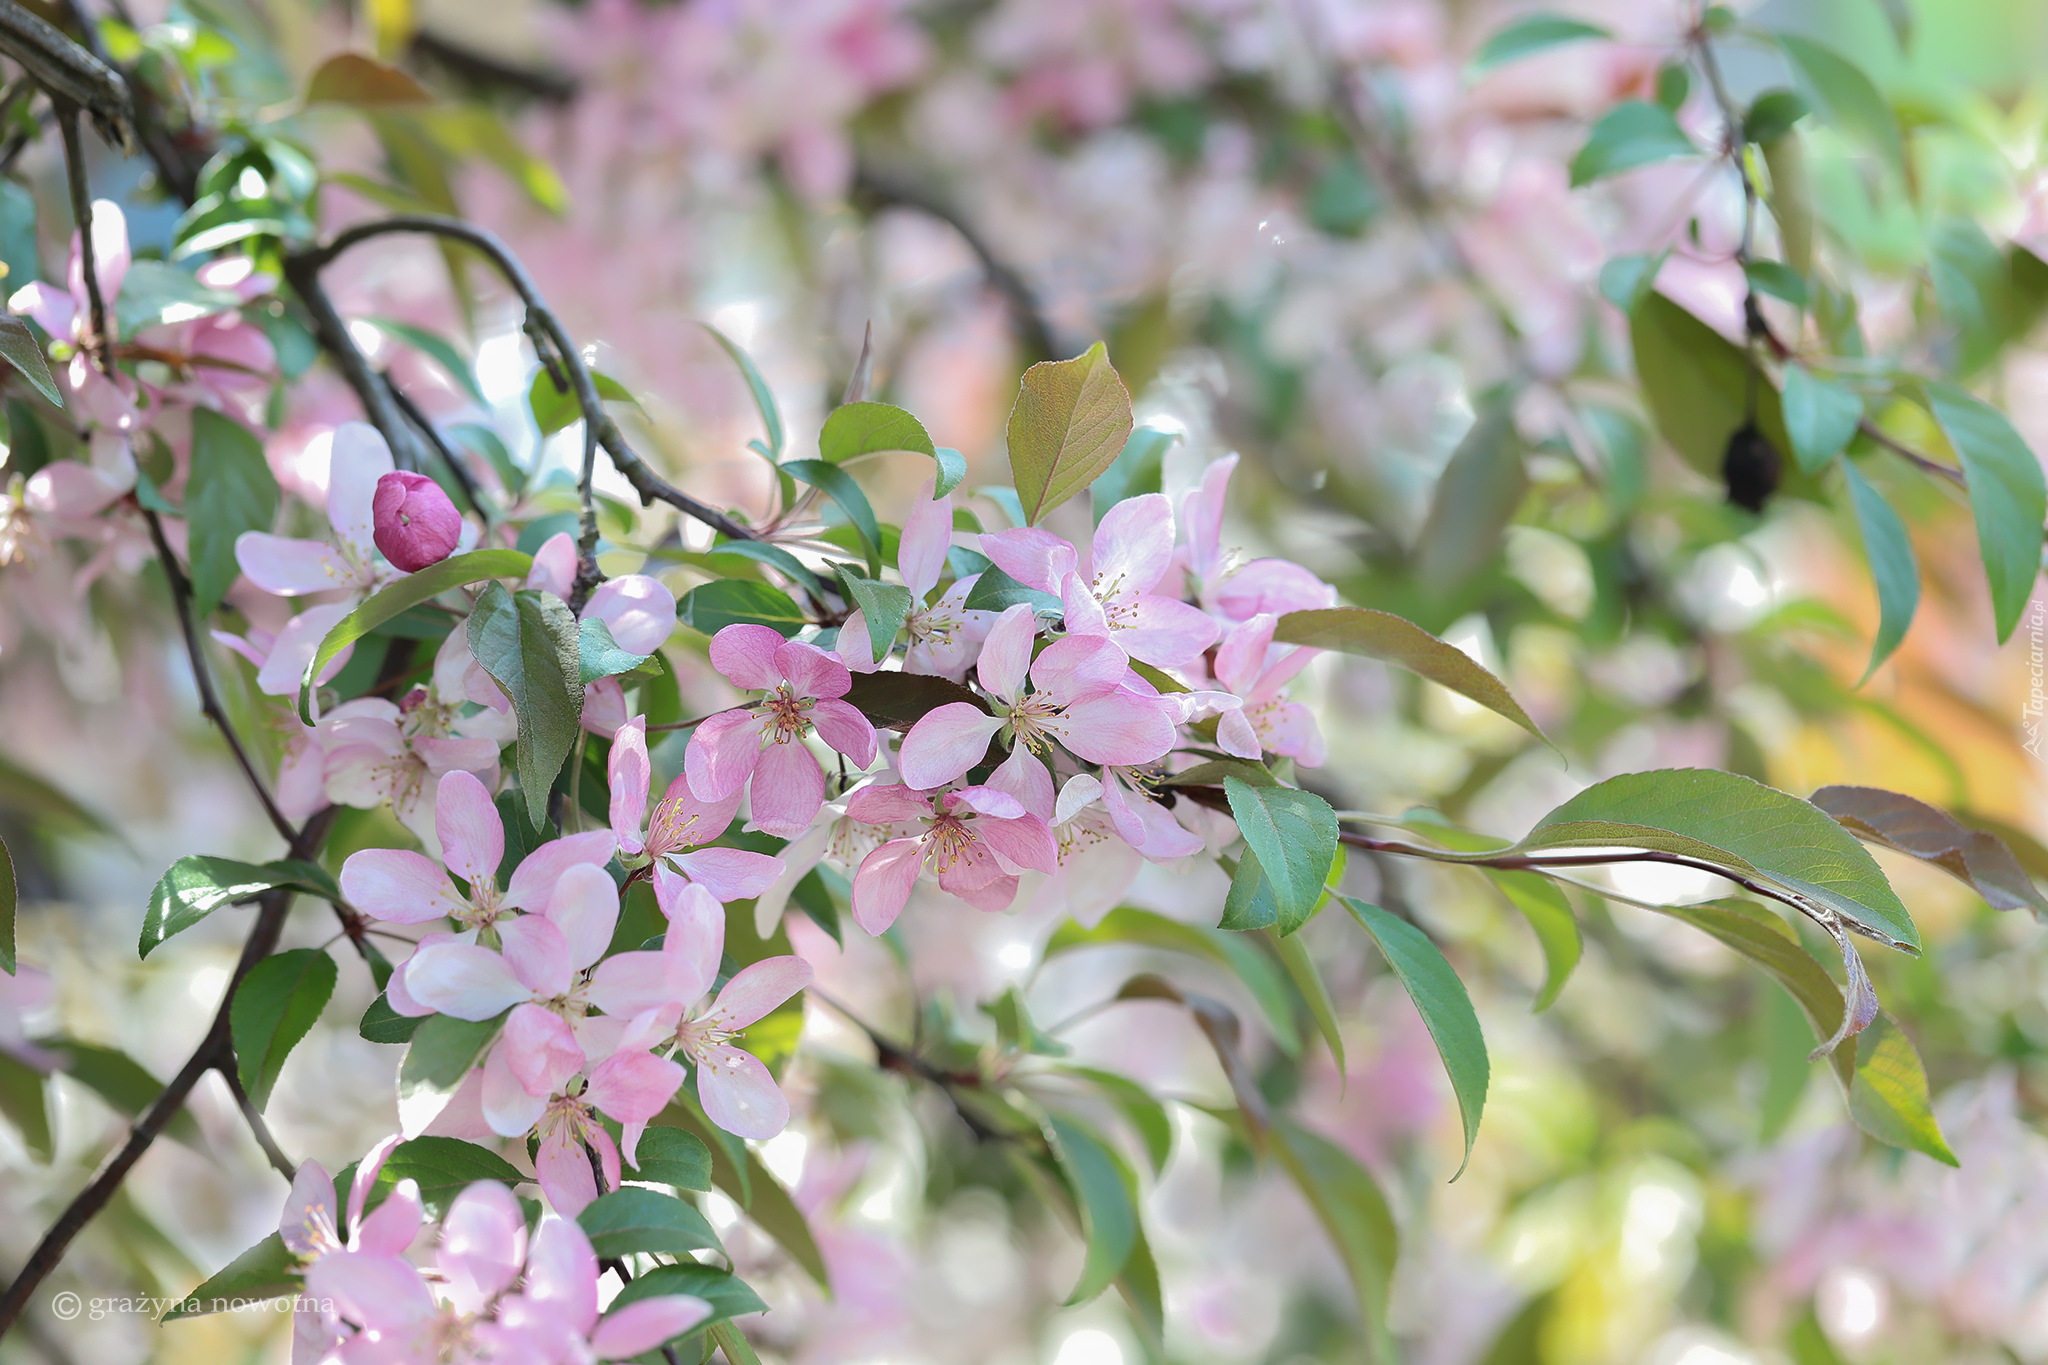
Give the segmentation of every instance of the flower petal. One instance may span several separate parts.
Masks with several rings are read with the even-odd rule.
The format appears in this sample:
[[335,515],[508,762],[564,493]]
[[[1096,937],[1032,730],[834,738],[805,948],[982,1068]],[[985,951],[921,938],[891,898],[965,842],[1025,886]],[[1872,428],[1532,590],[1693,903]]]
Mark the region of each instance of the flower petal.
[[700,1101],[707,1118],[719,1127],[742,1138],[762,1140],[776,1136],[788,1125],[789,1104],[764,1064],[750,1054],[729,1044],[716,1044],[698,1056],[697,1082]]
[[720,902],[750,899],[761,895],[782,876],[785,864],[781,857],[742,849],[705,848],[671,856],[671,861],[694,883],[701,885]]
[[1029,604],[1017,603],[1006,609],[990,628],[982,647],[977,666],[977,678],[986,692],[1009,702],[1018,701],[1032,661],[1031,650],[1038,628],[1035,615]]
[[831,654],[813,645],[797,641],[787,641],[778,647],[774,662],[780,677],[787,680],[793,693],[798,697],[829,698],[843,697],[851,686],[850,671]]
[[973,825],[980,841],[1013,866],[1051,873],[1057,869],[1057,846],[1045,822],[1034,814],[1015,819],[980,818]]
[[825,798],[825,778],[817,756],[801,742],[767,744],[761,751],[751,784],[751,825],[779,837],[792,838],[811,826]]
[[489,792],[473,774],[458,769],[445,774],[438,783],[435,808],[435,827],[447,868],[474,888],[493,887],[504,852],[504,827]]
[[889,824],[920,819],[932,815],[932,802],[930,796],[901,783],[879,783],[858,789],[847,798],[846,810],[853,819],[870,824]]
[[1169,710],[1159,699],[1145,697],[1121,688],[1071,702],[1062,714],[1040,723],[1076,756],[1089,763],[1135,766],[1152,763],[1166,754],[1175,744],[1175,727]]
[[259,588],[275,595],[293,597],[353,586],[354,573],[329,544],[321,541],[282,537],[250,530],[236,537],[235,557],[244,575]]
[[692,794],[704,801],[723,801],[739,792],[753,772],[761,747],[758,719],[752,709],[738,708],[707,717],[695,727],[685,753],[685,772]]
[[842,754],[863,770],[873,763],[878,749],[878,739],[872,723],[854,706],[833,696],[815,699],[810,712],[811,722],[818,735],[829,747]]
[[597,1198],[598,1190],[585,1147],[570,1134],[567,1124],[553,1129],[542,1141],[535,1162],[536,1175],[549,1206],[566,1219],[572,1219]]
[[934,500],[931,495],[937,483],[928,479],[904,520],[897,555],[898,569],[904,583],[910,589],[914,603],[922,604],[937,584],[946,562],[953,530],[953,513],[951,495]]
[[598,1260],[586,1234],[574,1220],[574,1215],[558,1209],[565,1216],[545,1221],[533,1237],[525,1265],[524,1297],[531,1303],[545,1303],[553,1310],[547,1315],[564,1321],[579,1337],[587,1333],[598,1319]]
[[1020,744],[1011,753],[990,775],[987,785],[1015,797],[1026,811],[1050,823],[1054,815],[1057,798],[1052,777],[1044,762]]
[[606,764],[610,798],[609,819],[620,853],[631,856],[640,852],[644,845],[642,832],[651,784],[651,766],[646,743],[644,717],[636,716],[618,727],[612,737],[612,747]]
[[418,1183],[410,1177],[398,1181],[384,1202],[363,1220],[351,1240],[351,1249],[394,1256],[403,1254],[417,1237],[422,1221],[422,1203]]
[[538,913],[546,913],[562,875],[574,866],[591,865],[601,867],[612,858],[616,841],[610,830],[596,830],[563,837],[543,844],[525,857],[512,873],[503,901],[507,907]]
[[416,924],[458,915],[469,908],[453,888],[445,871],[430,859],[408,850],[368,849],[354,853],[343,863],[340,880],[344,895],[355,908],[374,918],[393,923]]
[[323,1257],[306,1269],[305,1292],[312,1298],[332,1300],[340,1317],[390,1336],[402,1336],[407,1329],[425,1326],[437,1314],[437,1304],[416,1267],[399,1257],[357,1252],[344,1252]]
[[608,1312],[588,1338],[591,1351],[600,1360],[624,1360],[644,1354],[685,1333],[712,1315],[712,1305],[695,1296],[676,1294],[642,1299]]
[[496,927],[502,946],[502,957],[520,983],[537,999],[552,999],[567,993],[572,977],[568,943],[560,928],[547,917],[539,915],[523,915],[499,920]]
[[1028,587],[1056,594],[1063,578],[1077,567],[1078,555],[1072,544],[1049,532],[1038,528],[1021,528],[982,535],[979,542],[981,553],[1012,578]]
[[573,866],[562,873],[544,916],[562,932],[569,967],[579,972],[601,959],[610,943],[617,924],[620,904],[619,891],[610,874],[601,866],[586,863]]
[[533,564],[525,583],[526,588],[544,591],[564,600],[571,595],[577,568],[577,553],[574,539],[567,532],[559,532],[547,538],[534,554]]
[[421,949],[407,964],[406,987],[414,999],[438,1012],[469,1021],[488,1020],[532,996],[531,990],[519,981],[502,955],[480,946],[446,942]]
[[971,702],[953,702],[934,708],[918,720],[905,735],[899,747],[898,768],[908,787],[923,790],[935,789],[962,776],[983,760],[990,742],[1006,722],[1002,717],[989,715]]
[[507,1049],[502,1043],[492,1048],[481,1070],[480,1108],[483,1120],[491,1132],[502,1137],[525,1138],[545,1115],[550,1095],[533,1095],[512,1069]]
[[1161,596],[1139,596],[1125,603],[1125,614],[1114,631],[1114,641],[1134,658],[1161,668],[1175,668],[1194,662],[1217,639],[1219,624],[1199,608]]
[[329,524],[338,542],[351,548],[360,563],[369,563],[374,547],[373,502],[378,481],[396,468],[387,442],[375,428],[363,422],[345,422],[333,432],[328,477],[326,510]]
[[452,1202],[443,1222],[437,1258],[452,1304],[459,1313],[475,1314],[513,1283],[525,1262],[527,1246],[527,1225],[518,1201],[507,1187],[492,1179],[467,1186]]
[[333,1178],[316,1162],[309,1160],[300,1165],[294,1177],[279,1223],[279,1232],[286,1248],[301,1258],[310,1258],[335,1249],[339,1221]]
[[748,623],[737,623],[724,627],[713,636],[708,652],[713,667],[737,687],[748,690],[771,690],[783,679],[776,662],[776,652],[786,641],[780,633],[766,626]]
[[[583,1098],[605,1114],[625,1124],[644,1124],[660,1114],[680,1088],[686,1074],[679,1064],[644,1051],[626,1051],[613,1054],[593,1070]],[[624,1155],[637,1167],[636,1153],[629,1148]]]
[[868,854],[857,870],[853,879],[851,912],[857,924],[871,935],[879,935],[891,925],[905,906],[923,863],[923,844],[918,839],[898,839],[885,843]]
[[[344,602],[311,607],[293,617],[279,633],[257,677],[259,691],[272,696],[297,696],[306,673],[326,636],[352,609]],[[329,662],[317,681],[324,683],[332,679],[345,665],[353,650],[352,645]]]
[[651,655],[667,641],[677,624],[675,595],[657,579],[645,574],[629,574],[604,582],[594,591],[583,613],[584,619],[604,620],[618,646],[628,654]]
[[1233,619],[1244,620],[1261,613],[1283,615],[1294,611],[1327,608],[1335,604],[1336,590],[1303,566],[1282,559],[1268,558],[1248,563],[1226,577],[1211,595],[1215,608]]
[[690,1006],[707,994],[716,977],[722,956],[725,927],[725,909],[704,886],[686,882],[664,868],[657,868],[655,880],[658,903],[668,922],[663,951],[670,962],[672,1000],[679,1006]]
[[556,1094],[569,1079],[584,1070],[586,1056],[567,1020],[538,1004],[529,1003],[515,1006],[507,1020],[499,1049],[507,1066],[529,1096],[543,1098]]
[[1098,595],[1105,600],[1116,600],[1153,591],[1172,561],[1175,533],[1171,503],[1163,494],[1151,493],[1125,499],[1111,507],[1102,518],[1094,534],[1092,568]]
[[814,976],[812,966],[800,957],[789,955],[759,960],[743,968],[730,979],[705,1017],[722,1030],[737,1031],[757,1021],[810,984]]

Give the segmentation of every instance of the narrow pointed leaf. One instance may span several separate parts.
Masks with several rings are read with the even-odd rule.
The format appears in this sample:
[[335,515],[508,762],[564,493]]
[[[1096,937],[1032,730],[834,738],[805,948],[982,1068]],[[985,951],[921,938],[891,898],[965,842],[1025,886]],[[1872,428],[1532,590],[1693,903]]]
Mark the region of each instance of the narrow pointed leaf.
[[1282,966],[1294,984],[1332,1055],[1338,1074],[1346,1075],[1345,1048],[1336,1009],[1313,956],[1298,936],[1283,936],[1272,932],[1267,939],[1280,958]]
[[706,324],[705,328],[740,369],[763,423],[767,436],[772,458],[779,459],[785,447],[785,434],[781,416],[774,395],[752,360],[744,350],[718,330]]
[[308,863],[288,861],[257,865],[222,858],[188,855],[169,867],[153,889],[140,936],[139,956],[145,958],[168,938],[196,924],[219,907],[251,899],[269,890],[285,886],[330,900],[340,899],[339,889],[324,870]]
[[1855,1074],[1850,1093],[1850,1110],[1858,1126],[1889,1145],[1923,1153],[1950,1166],[1961,1166],[1941,1132],[1931,1106],[1924,1066],[1910,1041],[1887,1016],[1879,1015],[1857,1040]]
[[1474,75],[1482,74],[1494,68],[1561,44],[1612,37],[1606,29],[1583,21],[1549,13],[1533,13],[1516,18],[1489,36],[1471,62],[1467,70]]
[[781,464],[781,469],[824,492],[844,513],[861,538],[871,578],[879,574],[882,535],[870,502],[856,480],[844,469],[823,460],[792,460]]
[[2048,902],[2006,842],[1992,832],[1969,828],[1944,811],[1904,794],[1868,787],[1833,785],[1815,791],[1810,800],[1859,838],[1915,857],[1940,869],[1975,889],[1991,906],[2002,911],[2026,907],[2048,916]]
[[24,1146],[36,1160],[48,1162],[54,1154],[53,1132],[50,1117],[46,1079],[43,1073],[9,1053],[0,1052],[0,1112],[15,1129]]
[[1370,1172],[1349,1153],[1326,1138],[1282,1116],[1276,1118],[1272,1129],[1273,1149],[1330,1238],[1344,1264],[1358,1300],[1365,1358],[1374,1365],[1392,1365],[1397,1359],[1387,1325],[1391,1282],[1399,1253],[1399,1233],[1387,1201]]
[[1862,401],[1854,391],[1831,380],[1818,377],[1799,364],[1790,363],[1784,369],[1782,401],[1784,420],[1794,457],[1802,472],[1816,473],[1841,452],[1854,435],[1863,413]]
[[1349,897],[1339,897],[1381,949],[1421,1015],[1442,1057],[1460,1108],[1465,1136],[1465,1158],[1456,1174],[1462,1174],[1477,1136],[1489,1082],[1490,1064],[1479,1022],[1464,985],[1434,943],[1416,927],[1375,905]]
[[1567,896],[1555,883],[1535,873],[1512,870],[1489,870],[1489,875],[1509,901],[1525,916],[1536,936],[1546,964],[1545,981],[1531,1009],[1541,1013],[1554,1003],[1580,958],[1583,946],[1582,932]]
[[11,313],[0,313],[0,358],[22,375],[41,396],[60,409],[65,405],[37,340],[24,321]]
[[1086,1244],[1086,1255],[1080,1279],[1065,1302],[1071,1306],[1092,1299],[1110,1285],[1129,1259],[1140,1231],[1132,1181],[1120,1158],[1098,1135],[1077,1120],[1053,1114],[1048,1121],[1054,1155],[1080,1213]]
[[765,583],[736,579],[719,579],[690,590],[678,603],[678,620],[707,637],[734,623],[765,624],[789,638],[797,634],[809,620],[789,595]]
[[1670,111],[1661,106],[1641,101],[1627,101],[1609,110],[1592,128],[1586,141],[1570,164],[1570,182],[1575,188],[1602,178],[1665,160],[1696,155],[1699,149],[1691,142]]
[[1497,678],[1462,651],[1398,616],[1377,610],[1341,607],[1291,612],[1281,618],[1275,632],[1274,642],[1312,646],[1372,658],[1405,669],[1498,713],[1541,740],[1545,736]]
[[2048,515],[2048,482],[2032,452],[2003,414],[1952,383],[1928,383],[1929,406],[1960,459],[1967,479],[1982,559],[1990,585],[1998,640],[2002,644],[2009,638],[2032,595],[2041,566],[2045,519]]
[[564,603],[548,594],[527,590],[511,593],[493,581],[479,598],[468,623],[468,641],[476,661],[510,697],[518,727],[516,754],[518,776],[531,821],[537,826],[544,822],[552,785],[579,734],[583,696],[578,625]]
[[1048,957],[1090,945],[1133,944],[1191,955],[1212,962],[1235,974],[1258,1005],[1277,1044],[1288,1056],[1298,1055],[1301,1043],[1286,982],[1268,956],[1242,935],[1181,922],[1150,911],[1124,907],[1113,911],[1091,930],[1069,921],[1054,933],[1045,951]]
[[1879,599],[1880,619],[1866,670],[1858,685],[1869,678],[1900,645],[1916,613],[1920,592],[1920,572],[1911,541],[1900,518],[1884,498],[1849,461],[1843,467]]
[[286,1058],[319,1017],[333,991],[339,973],[335,963],[326,952],[316,949],[293,949],[258,962],[236,986],[230,1011],[232,1037],[242,1085],[255,1109],[264,1110]]

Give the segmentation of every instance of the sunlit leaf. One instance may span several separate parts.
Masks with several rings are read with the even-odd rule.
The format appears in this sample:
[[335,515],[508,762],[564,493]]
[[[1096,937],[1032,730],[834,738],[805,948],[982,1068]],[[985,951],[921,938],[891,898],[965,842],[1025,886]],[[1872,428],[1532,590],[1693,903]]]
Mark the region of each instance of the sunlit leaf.
[[297,1257],[285,1247],[279,1233],[272,1233],[194,1289],[162,1315],[161,1322],[241,1308],[271,1298],[295,1295],[303,1289]]
[[1592,39],[1607,39],[1612,36],[1606,29],[1577,19],[1546,13],[1534,13],[1517,17],[1490,35],[1473,58],[1468,69],[1476,75],[1558,45]]
[[316,949],[290,949],[258,962],[235,987],[230,1014],[233,1042],[242,1085],[250,1101],[260,1112],[266,1105],[288,1055],[315,1023],[330,997],[339,976],[335,962],[326,952]]
[[60,408],[65,406],[37,339],[23,320],[8,312],[0,315],[0,358],[24,377],[47,401]]
[[1400,667],[1463,696],[1507,718],[1541,740],[1544,736],[1499,680],[1464,653],[1397,615],[1377,610],[1341,607],[1288,613],[1280,619],[1274,635],[1275,643],[1306,645],[1368,657]]
[[1026,371],[1006,429],[1013,480],[1027,525],[1032,525],[1087,487],[1116,461],[1133,429],[1131,398],[1109,361],[1105,345],[1099,341],[1078,358],[1039,362]]
[[1850,1093],[1850,1110],[1857,1123],[1867,1132],[1890,1145],[1923,1153],[1950,1166],[1961,1166],[1941,1132],[1931,1106],[1924,1066],[1909,1040],[1888,1018],[1880,1014],[1857,1040],[1855,1074]]
[[1870,657],[1859,686],[1898,648],[1916,614],[1920,592],[1920,571],[1912,543],[1895,510],[1849,461],[1842,464],[1879,600],[1880,618]]
[[1982,559],[1990,585],[1998,642],[2006,642],[2031,598],[2040,571],[2045,519],[2048,515],[2048,481],[2032,452],[2004,414],[1953,384],[1929,381],[1927,391],[1931,409],[1961,461],[1968,482]]
[[1233,817],[1274,891],[1280,934],[1290,934],[1306,923],[1319,903],[1335,856],[1338,830],[1336,817],[1328,802],[1315,794],[1291,788],[1254,786],[1230,776],[1223,782]]
[[702,1213],[677,1196],[629,1186],[603,1195],[576,1216],[600,1258],[612,1258],[639,1253],[684,1255],[699,1249],[722,1250],[719,1239]]

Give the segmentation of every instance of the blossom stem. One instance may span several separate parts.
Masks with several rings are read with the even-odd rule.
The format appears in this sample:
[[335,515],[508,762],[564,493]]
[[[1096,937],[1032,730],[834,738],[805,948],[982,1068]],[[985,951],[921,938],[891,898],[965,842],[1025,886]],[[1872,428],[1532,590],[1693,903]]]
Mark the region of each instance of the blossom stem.
[[297,1165],[285,1154],[242,1084],[236,1060],[230,1054],[216,1060],[216,1068],[224,1079],[255,1139],[272,1166],[289,1181],[295,1177]]

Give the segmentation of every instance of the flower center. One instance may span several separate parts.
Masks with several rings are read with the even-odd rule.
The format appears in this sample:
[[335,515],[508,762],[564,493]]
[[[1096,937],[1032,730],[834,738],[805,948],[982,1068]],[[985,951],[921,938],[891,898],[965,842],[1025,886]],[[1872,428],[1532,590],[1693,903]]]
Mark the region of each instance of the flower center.
[[763,719],[762,735],[779,744],[800,740],[810,731],[809,713],[814,699],[794,696],[788,683],[783,683],[754,709]]
[[691,832],[702,817],[701,811],[683,815],[683,802],[676,797],[658,802],[651,822],[644,851],[652,858],[684,849],[704,841],[702,837],[693,839]]
[[949,814],[929,818],[930,827],[923,837],[926,860],[936,874],[944,874],[958,864],[972,860],[977,850],[978,840],[965,822],[973,817]]

